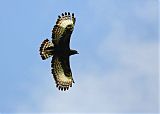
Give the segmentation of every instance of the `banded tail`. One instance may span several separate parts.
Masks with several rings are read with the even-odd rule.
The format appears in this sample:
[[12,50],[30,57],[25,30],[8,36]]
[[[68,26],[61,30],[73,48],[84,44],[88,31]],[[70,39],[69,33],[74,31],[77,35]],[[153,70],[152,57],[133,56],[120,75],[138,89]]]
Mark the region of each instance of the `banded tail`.
[[43,61],[44,60],[54,55],[54,51],[53,47],[54,47],[53,43],[51,42],[47,39],[46,39],[42,42],[39,52],[40,50],[40,54]]

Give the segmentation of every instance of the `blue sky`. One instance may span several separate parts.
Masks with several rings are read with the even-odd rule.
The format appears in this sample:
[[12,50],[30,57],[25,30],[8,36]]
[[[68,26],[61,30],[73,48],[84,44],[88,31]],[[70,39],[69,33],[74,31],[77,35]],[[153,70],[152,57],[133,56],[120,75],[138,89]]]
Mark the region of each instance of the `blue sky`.
[[[0,112],[29,113],[67,113],[93,113],[91,112],[100,113],[154,113],[158,112],[158,80],[159,82],[158,73],[158,4],[158,0],[84,0],[86,1],[78,0],[64,0],[66,1],[58,0],[0,0],[0,37],[1,41],[0,50],[1,54],[0,65]],[[44,61],[42,61],[39,55],[39,47],[44,38],[51,38],[51,31],[54,25],[58,15],[65,11],[74,12],[77,19],[74,31],[72,35],[71,44],[71,48],[78,50],[80,54],[71,57],[71,66],[75,83],[69,91],[65,92],[58,91],[53,80],[51,72],[50,63],[51,59]]]

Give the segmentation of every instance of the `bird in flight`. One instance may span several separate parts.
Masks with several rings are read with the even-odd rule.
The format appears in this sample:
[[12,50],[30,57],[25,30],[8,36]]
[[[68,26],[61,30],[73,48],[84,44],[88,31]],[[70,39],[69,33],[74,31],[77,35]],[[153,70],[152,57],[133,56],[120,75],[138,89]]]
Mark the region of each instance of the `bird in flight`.
[[62,13],[60,17],[59,15],[58,18],[54,27],[52,31],[52,40],[50,41],[47,39],[44,40],[41,45],[39,50],[42,60],[46,60],[47,58],[52,57],[51,65],[52,69],[51,69],[56,85],[56,87],[60,90],[64,91],[70,89],[68,88],[73,86],[72,85],[74,82],[70,66],[70,56],[76,54],[78,54],[79,53],[75,50],[70,49],[70,40],[72,32],[73,32],[76,19],[74,15],[74,13],[64,12],[66,13]]

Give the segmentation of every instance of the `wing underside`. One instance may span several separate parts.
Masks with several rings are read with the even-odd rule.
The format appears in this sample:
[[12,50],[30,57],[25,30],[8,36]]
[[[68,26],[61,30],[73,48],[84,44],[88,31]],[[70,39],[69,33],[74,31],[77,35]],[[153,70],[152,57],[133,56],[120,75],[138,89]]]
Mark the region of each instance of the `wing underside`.
[[69,57],[56,57],[56,56],[52,58],[52,63],[51,65],[52,69],[52,73],[56,83],[56,87],[57,86],[59,90],[64,90],[64,91],[69,89],[69,87],[72,87],[72,83],[74,83],[72,76],[72,75],[69,63]]
[[[61,16],[58,16],[58,18],[56,22],[56,24],[53,29],[52,32],[52,42],[57,43],[59,42],[59,40],[63,39],[66,34],[71,34],[72,32],[71,32],[66,33],[66,32],[69,28],[71,31],[73,31],[74,26],[75,24],[76,18],[74,17],[74,13],[70,14],[69,12],[67,13],[66,11],[64,14],[63,12]],[[70,37],[66,38],[68,39],[64,39],[66,40],[70,40]],[[68,27],[69,26],[71,27]]]

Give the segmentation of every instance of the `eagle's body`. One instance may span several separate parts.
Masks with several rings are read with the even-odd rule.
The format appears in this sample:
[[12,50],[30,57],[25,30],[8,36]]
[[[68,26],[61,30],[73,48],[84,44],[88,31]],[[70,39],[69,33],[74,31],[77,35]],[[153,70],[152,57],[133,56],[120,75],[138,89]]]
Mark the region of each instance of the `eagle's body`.
[[53,29],[52,32],[52,42],[51,42],[47,39],[42,42],[40,49],[40,54],[43,60],[44,60],[52,56],[53,56],[52,59],[51,64],[53,77],[54,77],[56,84],[60,91],[61,90],[68,90],[70,86],[71,87],[74,82],[73,77],[72,79],[72,74],[70,66],[69,57],[72,55],[77,54],[79,53],[75,50],[71,50],[70,47],[70,38],[74,28],[75,22],[75,18],[73,13],[71,17],[70,12],[66,13],[66,11],[64,15],[62,12],[62,16],[58,16],[60,17],[58,18],[56,24]]

